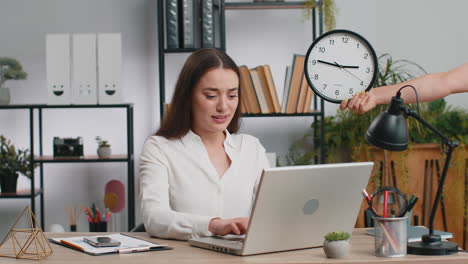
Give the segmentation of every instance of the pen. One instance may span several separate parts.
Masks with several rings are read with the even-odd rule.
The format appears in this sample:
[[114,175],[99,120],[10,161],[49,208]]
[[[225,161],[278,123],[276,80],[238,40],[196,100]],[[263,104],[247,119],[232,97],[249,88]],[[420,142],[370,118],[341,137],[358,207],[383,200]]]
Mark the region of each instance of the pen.
[[388,191],[384,191],[384,203],[383,208],[384,206],[383,211],[383,217],[386,218],[388,217],[388,211],[387,213],[388,207]]
[[120,249],[117,251],[121,254],[122,253],[131,253],[140,252],[149,251],[150,249],[150,247],[141,247],[139,248],[128,248]]
[[79,250],[82,251],[83,251],[85,250],[81,247],[77,245],[76,245],[64,240],[60,240],[60,242],[66,245]]
[[[363,196],[366,200],[368,203],[372,200],[371,199],[366,190],[364,189],[362,189],[362,192],[361,192]],[[376,216],[378,215],[376,210],[373,206],[372,209],[371,207],[372,211],[375,215]]]
[[408,205],[407,210],[407,212],[410,212],[411,211],[418,200],[418,197],[415,197],[412,202]]

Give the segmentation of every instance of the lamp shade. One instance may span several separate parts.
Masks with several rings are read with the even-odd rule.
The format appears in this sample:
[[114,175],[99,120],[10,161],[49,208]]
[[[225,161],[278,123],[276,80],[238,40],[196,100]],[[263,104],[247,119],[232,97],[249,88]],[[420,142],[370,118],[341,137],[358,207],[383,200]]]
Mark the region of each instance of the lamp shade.
[[393,151],[402,151],[406,149],[408,145],[409,138],[407,125],[406,120],[401,114],[402,113],[393,114],[387,111],[382,113],[373,120],[366,133],[365,138],[368,143],[380,148]]

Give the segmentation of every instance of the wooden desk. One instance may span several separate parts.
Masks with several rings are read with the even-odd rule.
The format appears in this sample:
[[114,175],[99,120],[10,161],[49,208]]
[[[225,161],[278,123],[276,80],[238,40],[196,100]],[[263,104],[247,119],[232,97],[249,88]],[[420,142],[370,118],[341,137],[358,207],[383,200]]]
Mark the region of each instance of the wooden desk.
[[[132,235],[144,238],[160,244],[166,244],[174,248],[174,250],[137,253],[129,254],[117,254],[97,256],[93,256],[52,243],[53,254],[47,258],[40,261],[41,264],[67,264],[84,263],[88,264],[103,263],[113,264],[126,263],[138,264],[175,263],[193,263],[197,264],[224,263],[230,264],[241,263],[338,263],[408,263],[468,263],[468,253],[459,253],[455,255],[445,256],[422,256],[410,255],[399,258],[383,258],[375,257],[373,252],[374,244],[373,237],[366,235],[364,229],[356,229],[353,233],[351,244],[351,253],[349,257],[345,259],[327,259],[321,248],[309,249],[251,256],[241,257],[188,246],[188,242],[157,239],[151,238],[145,233],[132,233]],[[0,258],[0,263],[5,264],[26,264],[37,263],[34,261],[9,258]],[[46,237],[56,237],[90,235],[96,235],[96,233],[46,233]]]

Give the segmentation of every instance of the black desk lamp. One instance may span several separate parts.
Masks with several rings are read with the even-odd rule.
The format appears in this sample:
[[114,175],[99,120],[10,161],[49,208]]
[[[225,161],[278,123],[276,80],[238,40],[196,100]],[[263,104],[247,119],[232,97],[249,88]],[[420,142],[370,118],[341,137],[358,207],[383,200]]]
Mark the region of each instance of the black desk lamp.
[[446,152],[446,158],[442,174],[439,183],[436,196],[429,220],[429,233],[422,236],[422,241],[408,243],[407,251],[409,254],[424,255],[444,255],[453,254],[458,252],[458,247],[457,243],[446,241],[442,241],[440,235],[434,234],[433,224],[438,205],[440,201],[446,176],[453,150],[458,146],[458,142],[451,140],[423,119],[413,110],[405,106],[401,97],[401,90],[406,87],[412,87],[417,95],[416,89],[412,85],[407,85],[402,87],[392,99],[386,112],[382,113],[373,120],[366,133],[365,138],[368,143],[380,148],[393,151],[401,151],[406,149],[409,141],[408,130],[406,121],[402,114],[406,117],[411,116],[417,120],[436,134],[442,139],[443,145],[447,147]]

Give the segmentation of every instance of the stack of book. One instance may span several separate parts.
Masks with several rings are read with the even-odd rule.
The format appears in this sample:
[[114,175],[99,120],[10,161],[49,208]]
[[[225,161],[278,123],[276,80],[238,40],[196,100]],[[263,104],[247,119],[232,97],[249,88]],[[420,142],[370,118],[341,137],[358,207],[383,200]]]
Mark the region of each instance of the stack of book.
[[308,113],[311,111],[313,90],[310,88],[304,75],[304,64],[305,56],[299,55],[294,55],[293,65],[287,67],[286,74],[282,105],[280,104],[272,76],[271,70],[269,65],[262,65],[250,69],[246,66],[240,66],[240,88],[242,92],[241,105],[242,113],[255,114],[261,114],[284,113],[292,114],[301,113]]
[[305,56],[295,54],[293,57],[293,62],[291,66],[287,66],[286,68],[285,85],[284,83],[282,106],[282,112],[290,114],[297,113],[307,113],[311,111],[313,94],[313,91],[308,84],[306,77],[304,73],[304,68]]
[[168,49],[187,48],[210,48],[215,46],[215,31],[219,24],[219,18],[220,14],[219,7],[219,0],[165,0],[165,10],[166,44]]

